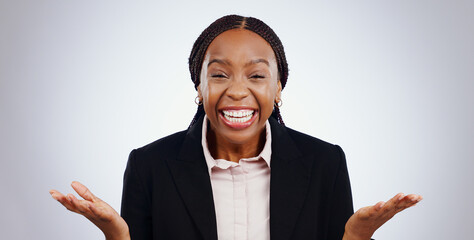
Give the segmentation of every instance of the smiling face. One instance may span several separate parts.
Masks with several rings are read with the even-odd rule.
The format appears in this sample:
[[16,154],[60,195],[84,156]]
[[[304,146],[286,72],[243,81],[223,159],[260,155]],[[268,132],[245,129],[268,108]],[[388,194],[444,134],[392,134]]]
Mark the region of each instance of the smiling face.
[[274,102],[280,100],[281,85],[278,79],[278,68],[274,52],[269,43],[257,34],[248,30],[240,29],[233,29],[224,32],[215,38],[209,46],[205,55],[200,76],[201,82],[198,88],[198,92],[211,125],[210,130],[215,134],[217,142],[222,143],[221,141],[232,144],[257,144],[265,127],[265,123],[272,113]]

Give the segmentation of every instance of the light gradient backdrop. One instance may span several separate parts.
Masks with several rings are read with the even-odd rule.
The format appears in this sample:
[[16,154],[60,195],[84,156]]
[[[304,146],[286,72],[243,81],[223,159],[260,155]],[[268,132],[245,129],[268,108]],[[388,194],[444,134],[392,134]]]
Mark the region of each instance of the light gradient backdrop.
[[131,150],[187,127],[195,111],[194,99],[196,95],[187,70],[187,58],[193,43],[203,29],[218,17],[233,13],[258,17],[267,23],[278,33],[286,48],[290,71],[287,87],[283,92],[282,114],[287,126],[342,146],[346,153],[351,180],[355,207],[359,208],[389,198],[399,192],[423,194],[425,200],[416,207],[398,215],[375,234],[376,239],[472,239],[474,186],[474,2],[469,0],[331,1],[109,1],[0,1],[0,239],[103,239],[102,233],[84,218],[67,211],[49,196],[48,190],[53,188],[70,193],[69,182],[79,180],[116,209],[120,209],[122,178],[128,155]]

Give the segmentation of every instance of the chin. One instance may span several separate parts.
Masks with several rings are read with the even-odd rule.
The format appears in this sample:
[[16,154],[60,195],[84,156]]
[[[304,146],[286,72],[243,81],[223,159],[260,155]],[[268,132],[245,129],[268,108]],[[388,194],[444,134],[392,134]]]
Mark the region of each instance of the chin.
[[227,130],[223,135],[223,136],[229,143],[242,145],[241,144],[253,143],[252,142],[258,143],[259,139],[260,139],[260,135],[265,127],[264,122],[263,124],[263,129],[259,128],[258,126],[254,125],[251,126],[246,129],[240,130]]

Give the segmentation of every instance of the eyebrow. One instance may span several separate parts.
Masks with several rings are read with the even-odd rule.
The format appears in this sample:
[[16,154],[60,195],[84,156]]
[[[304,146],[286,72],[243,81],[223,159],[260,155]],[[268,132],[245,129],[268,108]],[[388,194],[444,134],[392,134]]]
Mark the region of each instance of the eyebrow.
[[218,63],[226,65],[231,65],[228,61],[221,59],[211,59],[213,60],[209,61],[208,66],[207,64],[208,68],[212,63]]
[[[256,59],[252,60],[245,64],[245,66],[253,65],[254,64],[263,63],[269,66],[269,62],[265,59],[263,59],[259,58],[261,59]],[[208,64],[207,66],[209,67],[210,65],[214,63],[218,63],[226,65],[232,65],[231,63],[226,60],[220,59],[212,59]]]
[[247,64],[244,65],[247,66],[254,64],[263,63],[267,65],[268,66],[269,66],[269,62],[265,59],[257,59],[249,61]]

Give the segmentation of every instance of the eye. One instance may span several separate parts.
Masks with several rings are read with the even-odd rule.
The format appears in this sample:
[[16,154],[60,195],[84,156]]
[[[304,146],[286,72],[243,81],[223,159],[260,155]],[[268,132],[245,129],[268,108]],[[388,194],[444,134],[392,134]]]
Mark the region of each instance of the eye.
[[214,78],[226,78],[227,76],[221,73],[216,73],[218,74],[211,74],[211,77]]
[[257,74],[253,74],[255,75],[251,75],[250,78],[255,79],[261,79],[266,77],[263,75]]

